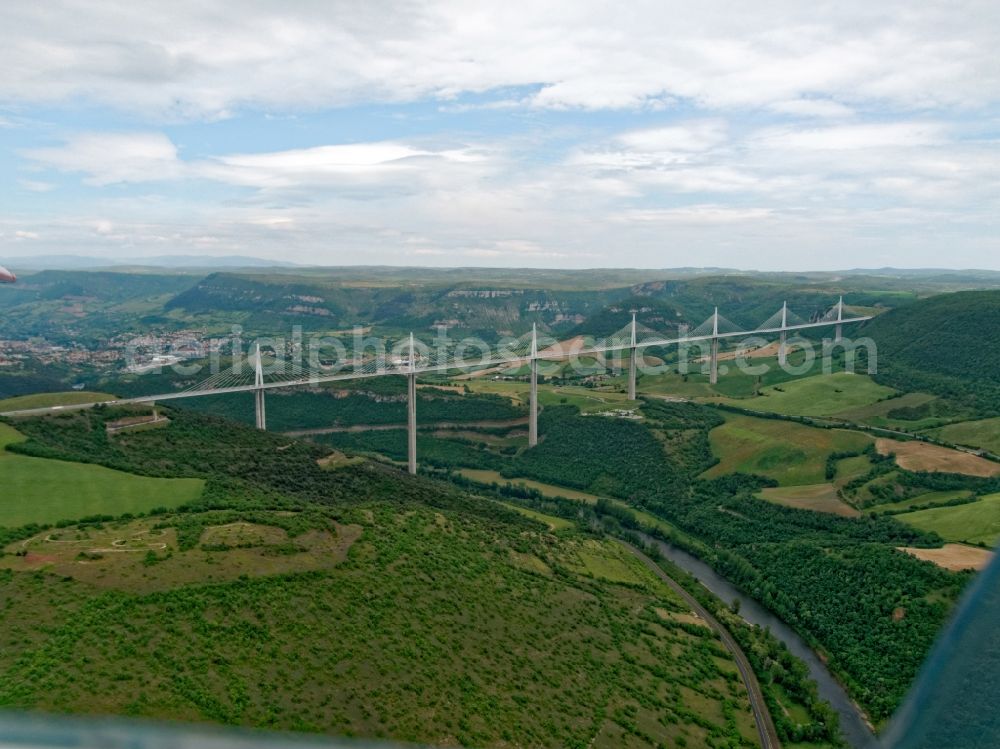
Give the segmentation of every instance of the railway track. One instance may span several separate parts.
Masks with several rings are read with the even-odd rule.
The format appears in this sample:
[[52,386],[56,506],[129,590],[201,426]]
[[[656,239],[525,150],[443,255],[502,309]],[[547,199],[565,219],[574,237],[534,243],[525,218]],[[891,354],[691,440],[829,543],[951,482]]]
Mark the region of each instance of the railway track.
[[655,562],[634,546],[624,541],[619,541],[665,583],[684,600],[686,604],[718,634],[724,646],[732,653],[741,677],[747,690],[754,719],[759,733],[762,749],[780,749],[781,745],[772,719],[764,699],[759,683],[743,650],[724,626],[690,594],[660,568]]

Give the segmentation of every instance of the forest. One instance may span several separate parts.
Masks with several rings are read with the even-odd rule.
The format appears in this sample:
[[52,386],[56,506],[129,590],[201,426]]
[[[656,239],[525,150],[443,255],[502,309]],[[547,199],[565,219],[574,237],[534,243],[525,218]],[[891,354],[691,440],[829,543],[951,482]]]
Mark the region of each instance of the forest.
[[1000,415],[1000,291],[964,291],[951,294],[937,295],[880,316],[865,325],[858,334],[872,337],[878,345],[878,381],[902,390],[930,392],[963,406],[979,416]]
[[[375,391],[357,385],[342,389],[292,390],[269,393],[267,397],[268,427],[275,431],[285,431],[365,424],[405,424],[407,418],[405,389],[398,393],[381,383]],[[513,405],[510,399],[491,394],[465,394],[430,387],[418,389],[416,412],[418,424],[516,419],[527,415],[526,408]],[[222,416],[251,425],[255,419],[252,393],[202,397],[187,399],[186,407]],[[403,378],[378,378],[385,381],[397,379],[405,386]]]
[[[879,721],[887,718],[900,701],[970,575],[947,572],[895,550],[899,546],[941,546],[939,536],[914,529],[886,516],[847,518],[784,507],[752,496],[772,480],[737,473],[709,481],[695,478],[712,461],[706,432],[722,418],[713,408],[694,404],[653,402],[643,406],[649,423],[580,415],[571,407],[549,407],[542,415],[539,428],[544,437],[538,447],[519,454],[500,470],[503,475],[527,477],[616,497],[663,518],[683,532],[671,540],[696,553],[792,625],[829,658],[830,665],[850,687],[857,700]],[[682,439],[656,439],[656,431],[685,435]]]

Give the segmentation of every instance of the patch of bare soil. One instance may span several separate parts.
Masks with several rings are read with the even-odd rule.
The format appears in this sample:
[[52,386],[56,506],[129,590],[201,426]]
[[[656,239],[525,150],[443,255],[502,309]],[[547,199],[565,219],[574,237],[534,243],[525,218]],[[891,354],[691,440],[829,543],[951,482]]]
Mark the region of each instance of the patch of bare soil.
[[932,562],[945,569],[956,571],[969,569],[982,570],[989,564],[993,557],[993,552],[987,549],[979,548],[962,544],[952,543],[937,549],[931,549],[908,547],[897,547],[902,551],[920,559]]
[[990,477],[1000,475],[1000,464],[957,450],[919,441],[901,441],[879,437],[876,441],[876,448],[880,454],[895,453],[897,465],[907,470],[917,471],[958,473],[981,477]]

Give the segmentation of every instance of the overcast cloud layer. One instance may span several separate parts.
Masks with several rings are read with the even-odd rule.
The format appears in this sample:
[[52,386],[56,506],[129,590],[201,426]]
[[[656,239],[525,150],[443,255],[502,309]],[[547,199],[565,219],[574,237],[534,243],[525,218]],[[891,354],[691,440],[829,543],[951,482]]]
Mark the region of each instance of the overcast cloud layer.
[[0,257],[69,252],[123,258],[168,254],[254,255],[304,263],[660,267],[702,265],[773,269],[934,266],[1000,268],[997,217],[1000,204],[1000,6],[994,2],[682,3],[648,2],[364,2],[88,2],[5,3],[0,13]]

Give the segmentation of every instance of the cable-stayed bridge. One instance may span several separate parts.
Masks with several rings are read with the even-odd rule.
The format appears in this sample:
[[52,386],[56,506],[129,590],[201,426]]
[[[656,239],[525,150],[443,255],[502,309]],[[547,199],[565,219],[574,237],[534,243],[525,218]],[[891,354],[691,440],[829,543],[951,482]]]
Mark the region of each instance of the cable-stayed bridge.
[[166,393],[106,401],[3,412],[0,416],[27,416],[102,406],[144,404],[201,396],[253,392],[255,397],[255,424],[260,429],[266,429],[265,391],[382,376],[406,376],[408,380],[408,465],[410,473],[416,473],[416,377],[424,373],[453,374],[518,365],[530,365],[529,446],[537,445],[538,387],[538,362],[615,354],[628,360],[628,398],[636,398],[637,353],[646,348],[708,344],[709,382],[717,383],[720,340],[776,335],[779,341],[778,358],[781,365],[786,362],[789,334],[811,329],[835,326],[835,342],[841,342],[843,325],[870,320],[871,316],[844,317],[843,297],[823,315],[808,321],[796,315],[785,305],[753,330],[744,330],[719,314],[718,309],[699,326],[673,337],[639,324],[633,313],[632,322],[613,334],[588,344],[567,348],[559,344],[540,349],[536,330],[488,350],[480,348],[476,357],[469,357],[465,346],[432,350],[410,334],[408,341],[389,352],[346,360],[328,367],[276,358],[267,365],[258,345],[248,362],[237,356],[232,365],[185,389]]

